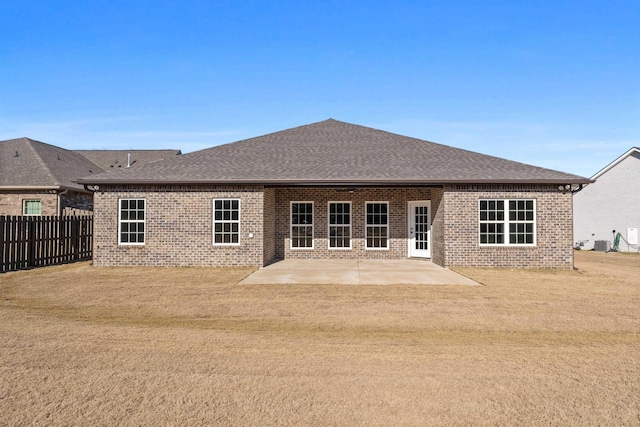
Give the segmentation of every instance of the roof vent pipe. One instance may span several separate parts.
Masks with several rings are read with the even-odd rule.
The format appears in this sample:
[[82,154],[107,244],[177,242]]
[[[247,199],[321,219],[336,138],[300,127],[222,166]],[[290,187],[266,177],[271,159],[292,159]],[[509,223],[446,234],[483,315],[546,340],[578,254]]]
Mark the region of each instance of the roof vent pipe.
[[129,152],[127,155],[127,166],[125,167],[129,168],[131,164],[131,155]]

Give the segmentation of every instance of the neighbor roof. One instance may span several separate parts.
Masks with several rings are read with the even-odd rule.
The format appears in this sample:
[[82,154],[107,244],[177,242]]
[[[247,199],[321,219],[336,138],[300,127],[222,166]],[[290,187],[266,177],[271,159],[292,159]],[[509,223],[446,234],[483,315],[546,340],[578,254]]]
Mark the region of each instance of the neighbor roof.
[[569,184],[590,182],[587,178],[507,160],[388,132],[331,119],[178,156],[170,160],[83,178],[80,182],[88,184],[217,183],[283,185],[380,185],[470,183],[538,183]]
[[131,155],[129,166],[136,167],[142,164],[168,159],[181,154],[181,150],[169,149],[163,150],[73,150],[80,154],[107,172],[127,167],[128,163],[128,156]]
[[591,179],[594,181],[607,172],[613,168],[628,157],[634,154],[637,156],[640,154],[640,148],[636,147],[632,147],[632,148],[617,158],[617,159],[610,163],[594,175]]
[[75,152],[27,138],[20,138],[0,141],[0,189],[67,189],[81,191],[85,191],[83,186],[75,182],[79,177],[105,172],[103,170],[86,158]]

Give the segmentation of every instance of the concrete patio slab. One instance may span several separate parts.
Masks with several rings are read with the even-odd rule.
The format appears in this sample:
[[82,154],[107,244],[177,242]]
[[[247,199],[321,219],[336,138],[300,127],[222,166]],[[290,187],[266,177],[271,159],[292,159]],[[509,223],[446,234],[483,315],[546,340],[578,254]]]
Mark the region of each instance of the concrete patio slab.
[[280,261],[258,270],[241,281],[240,285],[249,284],[323,284],[372,285],[409,284],[428,285],[459,285],[476,286],[480,284],[453,271],[423,260],[298,260],[288,259]]

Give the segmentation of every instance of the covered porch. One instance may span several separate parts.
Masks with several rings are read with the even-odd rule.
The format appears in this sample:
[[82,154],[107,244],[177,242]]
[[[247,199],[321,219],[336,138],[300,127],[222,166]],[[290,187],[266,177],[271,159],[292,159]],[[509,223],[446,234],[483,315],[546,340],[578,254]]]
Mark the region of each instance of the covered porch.
[[[430,260],[442,266],[444,255],[444,216],[442,206],[443,186],[377,187],[295,187],[265,188],[265,218],[273,218],[273,258],[267,257],[267,265],[276,260],[401,260],[412,258]],[[269,235],[269,224],[265,222],[265,236]],[[264,251],[269,252],[268,238]]]

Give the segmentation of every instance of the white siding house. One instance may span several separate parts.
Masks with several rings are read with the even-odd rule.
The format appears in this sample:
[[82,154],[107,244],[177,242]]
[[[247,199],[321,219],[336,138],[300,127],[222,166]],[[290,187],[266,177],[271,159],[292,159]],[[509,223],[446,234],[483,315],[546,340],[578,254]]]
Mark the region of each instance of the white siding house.
[[637,251],[640,225],[640,148],[634,147],[608,165],[591,178],[597,182],[589,184],[574,195],[574,240],[578,243],[583,242],[582,249],[588,250],[593,249],[595,240],[603,240],[613,242],[615,234],[620,233],[624,240],[620,241],[620,251]]

